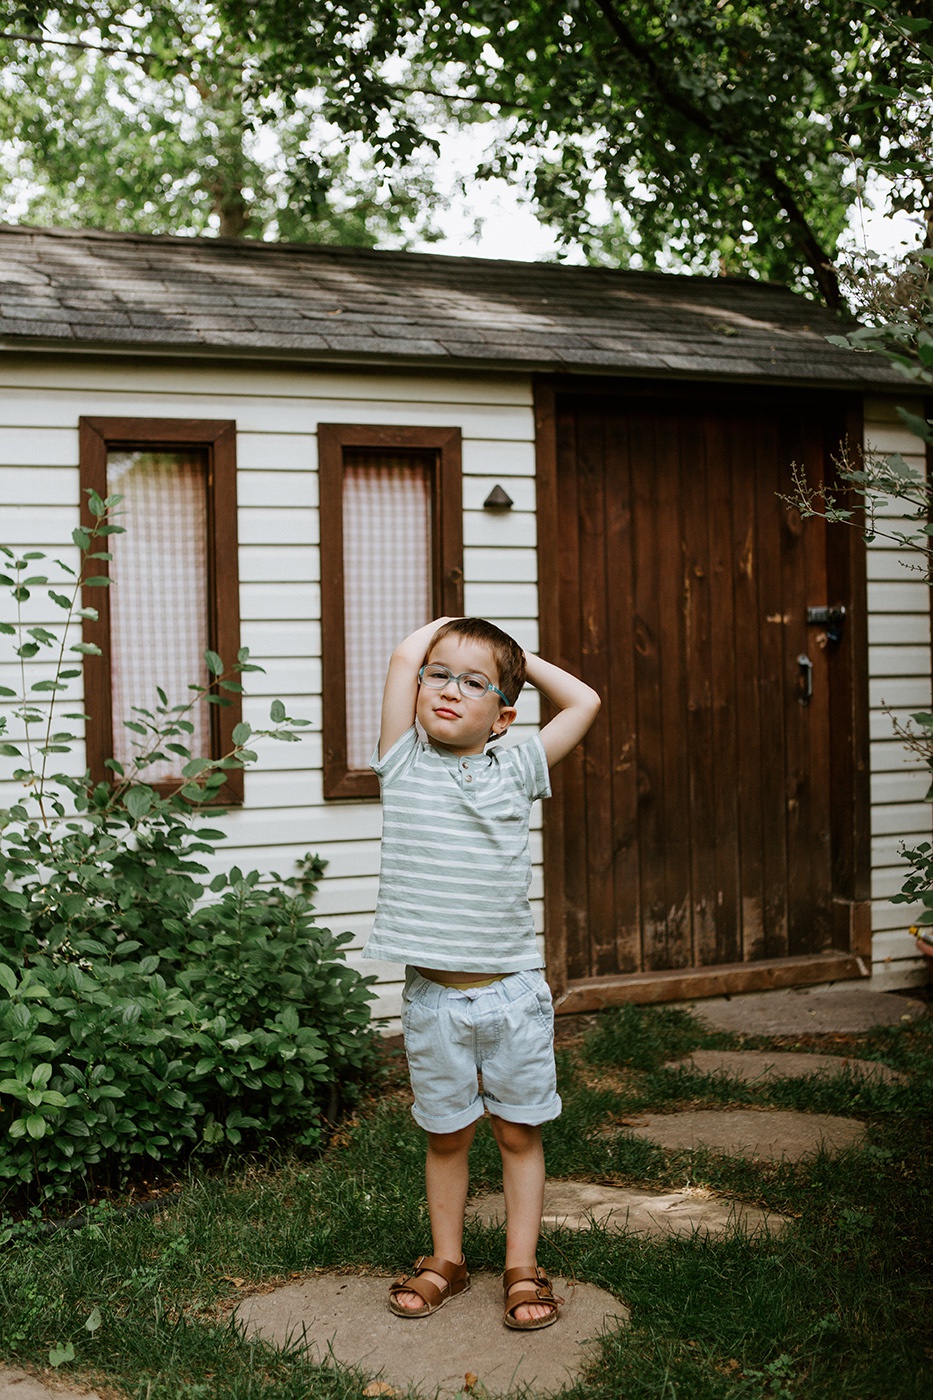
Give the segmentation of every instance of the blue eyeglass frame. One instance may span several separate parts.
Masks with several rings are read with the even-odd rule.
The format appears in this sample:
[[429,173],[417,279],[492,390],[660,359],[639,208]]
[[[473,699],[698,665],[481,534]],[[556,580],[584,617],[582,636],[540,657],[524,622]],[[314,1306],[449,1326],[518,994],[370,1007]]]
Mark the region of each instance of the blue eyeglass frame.
[[[446,672],[448,681],[455,681],[462,699],[480,699],[482,697],[465,695],[460,686],[460,682],[465,675],[478,676],[479,673],[466,672],[455,675],[448,668],[435,663],[430,663],[432,667]],[[507,706],[512,705],[507,696],[497,687],[488,681],[485,688],[487,692],[491,691],[498,695]],[[418,676],[419,683],[424,683],[424,673],[427,668],[427,663],[419,669]]]

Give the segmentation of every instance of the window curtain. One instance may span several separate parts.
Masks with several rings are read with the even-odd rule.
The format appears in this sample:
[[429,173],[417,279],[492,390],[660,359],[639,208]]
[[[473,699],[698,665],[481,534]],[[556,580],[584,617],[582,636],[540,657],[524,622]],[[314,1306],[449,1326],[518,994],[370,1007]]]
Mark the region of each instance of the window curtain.
[[[160,704],[157,686],[167,694],[169,707],[191,701],[190,684],[203,684],[208,677],[202,654],[209,645],[207,473],[206,454],[195,451],[123,451],[107,453],[107,491],[124,496],[114,519],[127,533],[109,537],[110,563],[111,670],[113,698],[113,756],[128,769],[146,740],[124,726],[126,721],[144,721],[137,708],[155,711]],[[196,757],[211,757],[210,708],[202,702],[183,715],[194,727],[194,734],[176,737]],[[139,777],[148,783],[178,778],[186,760],[180,756],[145,767]]]
[[395,644],[432,617],[431,498],[431,468],[415,455],[367,451],[346,452],[343,487],[343,535],[348,769],[366,769],[379,733],[382,693],[388,661]]

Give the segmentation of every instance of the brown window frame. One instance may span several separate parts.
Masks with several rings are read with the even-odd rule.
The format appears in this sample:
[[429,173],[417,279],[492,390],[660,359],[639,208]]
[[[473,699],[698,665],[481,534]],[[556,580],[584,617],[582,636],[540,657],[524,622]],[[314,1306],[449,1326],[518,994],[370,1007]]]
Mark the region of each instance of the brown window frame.
[[[79,452],[82,526],[89,527],[95,522],[87,504],[89,487],[103,499],[107,494],[107,453],[111,450],[147,450],[196,449],[207,450],[208,581],[208,644],[230,667],[240,648],[236,480],[236,425],[234,420],[81,417],[79,421]],[[113,754],[113,711],[110,663],[111,651],[109,588],[84,589],[83,604],[99,611],[98,622],[83,621],[83,639],[100,647],[102,655],[84,657],[87,762],[93,784],[114,780],[104,761]],[[218,757],[234,748],[232,734],[242,717],[241,696],[225,691],[226,706],[210,705],[210,727],[213,756]],[[205,805],[241,805],[244,798],[243,770],[231,770],[223,787]],[[178,790],[178,782],[152,782],[153,789],[163,795]],[[109,575],[109,561],[100,561],[96,572]]]
[[321,579],[323,790],[325,799],[379,798],[379,779],[369,770],[349,769],[347,759],[343,537],[343,487],[345,451],[355,449],[419,452],[432,469],[432,587],[434,616],[463,614],[463,556],[461,432],[460,428],[406,427],[320,423],[318,427],[321,539]]

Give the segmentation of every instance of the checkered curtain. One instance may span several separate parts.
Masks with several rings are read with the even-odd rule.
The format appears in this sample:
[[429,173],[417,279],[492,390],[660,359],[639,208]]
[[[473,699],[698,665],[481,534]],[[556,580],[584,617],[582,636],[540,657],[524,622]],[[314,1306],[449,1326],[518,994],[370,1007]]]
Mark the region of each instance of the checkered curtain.
[[414,454],[347,452],[345,459],[343,494],[344,593],[347,717],[347,758],[349,770],[367,769],[378,736],[382,695],[388,659],[396,643],[432,617],[431,500],[431,469]]
[[[107,493],[123,495],[117,520],[127,533],[110,537],[111,671],[114,757],[127,768],[139,751],[132,741],[144,738],[125,728],[125,720],[142,720],[133,707],[155,711],[160,703],[155,688],[164,689],[170,706],[190,701],[189,684],[201,683],[208,677],[202,655],[208,642],[207,454],[195,451],[136,451],[107,453]],[[184,717],[194,725],[195,733],[176,738],[197,757],[211,756],[209,708],[201,703]],[[186,760],[180,757],[150,765],[141,772],[142,781],[155,782],[177,778]]]

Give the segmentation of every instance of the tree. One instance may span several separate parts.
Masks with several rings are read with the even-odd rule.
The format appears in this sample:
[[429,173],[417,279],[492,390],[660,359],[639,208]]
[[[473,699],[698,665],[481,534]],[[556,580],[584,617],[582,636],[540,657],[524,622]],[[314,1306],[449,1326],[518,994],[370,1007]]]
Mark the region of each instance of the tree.
[[[927,76],[928,0],[892,0],[889,10],[867,0],[549,0],[355,0],[263,0],[203,0],[204,34],[214,34],[212,90],[230,93],[216,73],[235,51],[234,103],[224,96],[224,111],[241,109],[254,128],[314,110],[352,141],[365,143],[379,169],[405,171],[437,147],[431,123],[490,122],[492,153],[479,174],[502,174],[525,185],[543,216],[595,260],[652,267],[660,260],[694,271],[747,273],[814,287],[832,308],[842,304],[835,253],[848,211],[860,192],[855,167],[868,175],[885,165],[895,207],[927,212],[933,200],[931,174],[913,163],[919,135],[929,145],[933,125]],[[203,45],[182,22],[193,4],[124,6],[99,0],[57,5],[0,3],[7,33],[40,35],[44,24],[57,24],[60,32],[139,52],[150,81],[174,81],[207,64]],[[22,56],[24,39],[8,40]]]
[[66,6],[44,34],[34,27],[45,17],[19,8],[5,21],[33,27],[5,30],[8,61],[0,94],[0,140],[6,139],[6,188],[0,195],[0,209],[18,208],[23,219],[44,224],[71,223],[128,231],[219,234],[359,244],[435,236],[429,218],[438,201],[421,170],[380,167],[365,146],[350,151],[339,128],[325,116],[319,91],[279,95],[250,85],[251,54],[235,34],[223,30],[207,2],[183,0],[176,4],[109,15],[91,5]]

